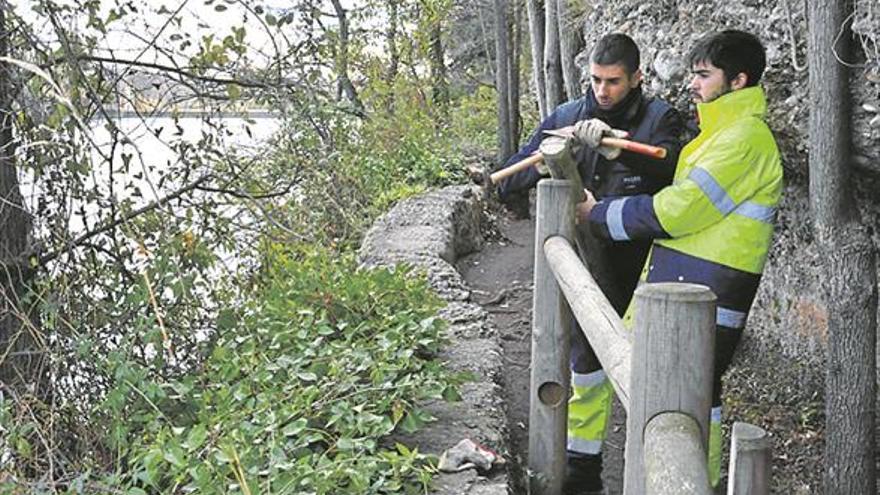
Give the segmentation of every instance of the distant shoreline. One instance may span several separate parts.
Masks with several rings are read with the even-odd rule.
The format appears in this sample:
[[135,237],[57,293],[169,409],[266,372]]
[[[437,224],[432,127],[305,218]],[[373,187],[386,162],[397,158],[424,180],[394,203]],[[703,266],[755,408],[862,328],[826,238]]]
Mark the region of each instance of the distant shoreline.
[[[228,111],[214,112],[198,110],[185,110],[174,112],[167,111],[150,113],[151,112],[139,112],[128,110],[123,111],[106,111],[107,115],[113,118],[171,118],[175,116],[182,118],[200,118],[208,116],[221,119],[232,118],[257,118],[261,119],[270,118],[279,118],[282,114],[278,112],[274,112],[266,110],[248,111]],[[97,114],[92,120],[98,119]]]

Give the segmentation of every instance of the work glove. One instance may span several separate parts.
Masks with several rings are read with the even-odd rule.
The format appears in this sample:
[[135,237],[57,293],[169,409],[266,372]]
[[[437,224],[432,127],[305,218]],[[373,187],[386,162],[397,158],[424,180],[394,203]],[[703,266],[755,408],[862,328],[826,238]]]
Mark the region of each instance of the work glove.
[[615,147],[601,145],[601,138],[608,137],[624,138],[628,137],[628,133],[622,130],[614,129],[600,119],[594,118],[577,122],[575,126],[573,135],[578,142],[589,147],[594,149],[608,160],[615,160],[620,154],[622,149]]

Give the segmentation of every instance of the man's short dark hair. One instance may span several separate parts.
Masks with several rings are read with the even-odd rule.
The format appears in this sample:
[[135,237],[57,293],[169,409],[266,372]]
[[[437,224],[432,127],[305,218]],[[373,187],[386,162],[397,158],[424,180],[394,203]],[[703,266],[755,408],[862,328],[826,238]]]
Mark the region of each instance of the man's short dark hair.
[[736,78],[738,74],[745,73],[747,77],[746,87],[758,85],[766,65],[766,57],[764,47],[757,37],[749,33],[737,30],[726,30],[705,37],[699,41],[689,54],[688,59],[690,67],[700,63],[708,63],[723,70],[728,83]]
[[591,62],[600,65],[613,65],[618,64],[622,65],[628,75],[632,75],[639,69],[640,63],[640,55],[639,50],[635,42],[627,35],[620,33],[613,33],[603,37],[597,42],[592,51],[591,56]]

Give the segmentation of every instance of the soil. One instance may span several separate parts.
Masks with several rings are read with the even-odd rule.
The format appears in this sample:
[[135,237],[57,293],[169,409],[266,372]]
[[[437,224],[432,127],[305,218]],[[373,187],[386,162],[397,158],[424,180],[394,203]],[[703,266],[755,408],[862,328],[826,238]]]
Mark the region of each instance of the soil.
[[[527,494],[525,477],[528,455],[529,392],[530,378],[529,368],[531,351],[530,339],[534,253],[534,219],[518,219],[508,214],[502,213],[496,216],[490,215],[496,220],[490,230],[492,234],[482,250],[459,260],[457,268],[473,291],[473,299],[487,311],[501,338],[504,367],[502,386],[507,409],[509,437],[509,471],[512,495]],[[622,492],[623,448],[625,441],[625,419],[620,404],[616,403],[606,444],[603,475],[606,486],[611,494]]]
[[[725,444],[729,446],[729,432],[734,421],[744,421],[766,428],[773,439],[771,492],[804,495],[822,493],[823,406],[822,383],[804,368],[806,364],[788,360],[781,353],[750,337],[748,331],[725,378],[724,421]],[[487,311],[501,338],[503,355],[502,388],[506,404],[510,443],[508,465],[512,495],[526,494],[526,470],[528,451],[530,337],[534,246],[534,220],[514,218],[510,213],[496,211],[486,213],[490,224],[484,231],[490,232],[483,249],[460,259],[456,267],[472,290],[472,299]],[[625,443],[625,416],[620,404],[615,402],[611,425],[605,445],[603,478],[609,494],[622,494],[623,450]],[[726,479],[722,478],[717,493],[726,493]],[[727,453],[725,448],[722,473],[726,470]]]
[[459,272],[472,289],[472,298],[488,312],[492,323],[497,328],[502,344],[504,371],[502,378],[503,395],[506,402],[508,420],[510,480],[515,494],[525,494],[525,467],[527,463],[529,407],[529,378],[532,284],[534,245],[534,221],[512,219],[508,217],[498,223],[498,238],[487,242],[482,250],[461,259],[457,263]]

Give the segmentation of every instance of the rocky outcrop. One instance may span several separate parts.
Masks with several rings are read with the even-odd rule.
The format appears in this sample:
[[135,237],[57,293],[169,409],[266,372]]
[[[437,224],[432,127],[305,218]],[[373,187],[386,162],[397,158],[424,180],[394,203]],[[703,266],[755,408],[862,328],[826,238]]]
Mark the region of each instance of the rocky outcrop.
[[[665,98],[691,118],[694,113],[686,91],[691,75],[685,59],[694,42],[707,33],[733,28],[753,32],[766,45],[768,66],[761,84],[767,92],[769,107],[768,122],[776,137],[782,155],[786,184],[773,245],[737,359],[726,379],[725,405],[732,418],[749,420],[768,428],[775,439],[774,491],[781,493],[821,493],[824,355],[827,329],[827,310],[822,299],[821,256],[813,234],[808,183],[808,141],[810,101],[808,87],[806,1],[789,0],[667,0],[652,2],[603,0],[589,3],[583,27],[588,47],[602,35],[619,30],[631,35],[642,49],[642,66],[648,91]],[[866,50],[846,61],[852,63],[851,93],[853,100],[853,180],[859,211],[854,211],[873,234],[875,247],[880,241],[880,197],[876,193],[880,179],[880,61],[877,49],[878,19],[870,1],[858,0],[853,27]],[[796,416],[791,411],[807,411]]]
[[[588,47],[604,34],[619,30],[633,37],[642,49],[642,64],[648,91],[667,99],[691,117],[693,112],[686,89],[691,75],[685,58],[696,40],[708,33],[731,28],[742,29],[756,34],[766,46],[768,63],[762,84],[768,95],[770,123],[781,149],[787,184],[777,223],[775,241],[749,323],[750,334],[781,350],[787,357],[821,361],[825,339],[824,307],[821,303],[818,254],[812,238],[807,185],[808,165],[807,159],[809,102],[806,60],[806,2],[791,0],[679,0],[652,2],[622,0],[592,2],[585,13],[584,32]],[[880,203],[876,194],[880,169],[880,107],[877,101],[880,91],[879,60],[872,60],[868,60],[853,70],[854,146],[856,169],[855,184],[858,190],[860,210],[865,225],[880,227]],[[870,26],[877,21],[863,12],[858,17],[858,26]],[[876,41],[863,33],[861,40],[867,43]],[[875,245],[879,242],[878,229],[874,227]]]
[[[507,436],[504,407],[499,383],[502,366],[501,348],[497,331],[488,321],[488,315],[479,305],[469,302],[470,291],[453,264],[460,257],[480,248],[483,242],[480,223],[482,206],[479,195],[470,186],[455,186],[428,193],[402,201],[376,222],[368,232],[358,254],[363,266],[385,266],[403,263],[414,266],[424,271],[431,286],[448,304],[439,314],[449,323],[448,334],[451,341],[440,357],[450,369],[467,373],[474,378],[461,389],[462,400],[457,402],[436,401],[423,406],[437,420],[413,435],[397,434],[391,439],[419,449],[423,453],[438,455],[467,437],[502,454],[506,454]],[[505,495],[508,490],[507,474],[497,467],[489,476],[484,476],[471,469],[455,474],[442,474],[437,479],[434,493],[445,495]]]

